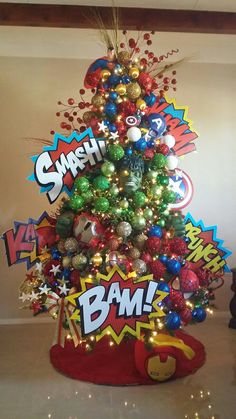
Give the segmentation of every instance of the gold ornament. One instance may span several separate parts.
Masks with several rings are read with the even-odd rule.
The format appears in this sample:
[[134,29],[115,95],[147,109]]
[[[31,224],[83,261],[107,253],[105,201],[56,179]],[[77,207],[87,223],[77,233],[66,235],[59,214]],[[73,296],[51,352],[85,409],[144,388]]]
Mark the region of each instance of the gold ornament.
[[120,51],[117,56],[117,61],[121,64],[125,65],[125,66],[129,64],[130,60],[130,53],[127,51]]
[[131,67],[129,71],[129,76],[130,76],[134,79],[138,78],[139,76],[139,69],[136,67]]
[[95,266],[99,266],[103,263],[103,259],[101,255],[98,253],[94,255],[93,255],[92,259],[91,257],[92,262]]
[[140,255],[140,252],[138,248],[133,247],[133,249],[132,247],[129,251],[129,256],[133,259],[139,259]]
[[136,107],[141,110],[145,110],[147,106],[146,102],[142,99],[140,97],[136,102]]
[[144,246],[146,241],[148,238],[145,234],[141,233],[142,234],[137,235],[134,239],[136,245],[138,249],[142,250]]
[[93,106],[97,108],[98,108],[104,105],[106,102],[105,98],[99,94],[97,94],[93,96],[91,101]]
[[148,374],[153,380],[160,381],[165,381],[167,380],[175,373],[176,369],[176,359],[168,354],[166,361],[162,362],[158,354],[157,356],[156,356],[150,357],[148,360],[147,366],[147,370]]
[[75,255],[72,259],[72,265],[74,268],[75,269],[81,269],[86,265],[87,261],[87,257],[84,255],[82,254],[79,254]]
[[102,79],[107,80],[110,76],[111,74],[109,70],[107,69],[102,69],[100,74]]
[[84,111],[83,117],[82,115],[83,121],[84,123],[88,123],[95,115],[95,113],[90,111],[86,111],[85,113]]
[[125,94],[126,94],[126,85],[124,84],[118,84],[115,89],[118,94],[122,96]]
[[67,268],[71,266],[71,261],[72,261],[70,257],[68,256],[64,256],[62,259],[62,264],[64,268]]
[[68,238],[67,238],[64,245],[66,250],[67,251],[73,253],[77,251],[79,246],[78,243],[78,242],[74,237],[70,237]]
[[129,99],[134,100],[138,99],[141,94],[141,89],[140,85],[136,82],[135,82],[128,84],[126,90],[127,90],[127,94]]

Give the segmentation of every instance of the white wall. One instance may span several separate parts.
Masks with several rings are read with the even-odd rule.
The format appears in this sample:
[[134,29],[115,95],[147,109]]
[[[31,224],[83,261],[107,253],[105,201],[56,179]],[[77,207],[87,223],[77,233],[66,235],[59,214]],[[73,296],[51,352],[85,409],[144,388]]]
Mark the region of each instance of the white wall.
[[[14,220],[25,221],[29,217],[37,217],[45,210],[51,210],[45,195],[40,195],[37,186],[27,181],[26,177],[32,172],[32,166],[29,155],[39,151],[39,147],[23,138],[28,137],[50,138],[49,129],[59,129],[58,120],[55,115],[58,99],[64,100],[71,96],[75,97],[82,84],[83,77],[90,60],[20,57],[13,56],[9,43],[9,56],[0,57],[0,91],[2,108],[0,113],[1,139],[1,163],[0,167],[1,205],[0,229],[1,233],[12,227]],[[192,204],[187,208],[197,220],[202,218],[207,225],[217,224],[219,228],[219,237],[225,239],[225,246],[234,251],[235,246],[236,186],[236,149],[234,105],[236,89],[235,83],[236,65],[219,63],[220,59],[213,63],[184,63],[178,70],[178,90],[175,97],[179,105],[189,105],[189,116],[194,122],[194,126],[200,135],[196,143],[198,152],[187,155],[180,165],[191,176],[196,190]],[[3,243],[1,243],[1,266],[0,319],[31,317],[30,311],[19,311],[18,288],[24,278],[25,268],[22,264],[8,268],[5,256]],[[226,286],[218,294],[218,301],[221,309],[226,309],[230,296],[229,287],[231,279],[229,275]],[[229,261],[231,267],[236,266],[236,257],[234,254]],[[12,41],[11,28],[7,28]],[[183,37],[180,44],[183,48]]]

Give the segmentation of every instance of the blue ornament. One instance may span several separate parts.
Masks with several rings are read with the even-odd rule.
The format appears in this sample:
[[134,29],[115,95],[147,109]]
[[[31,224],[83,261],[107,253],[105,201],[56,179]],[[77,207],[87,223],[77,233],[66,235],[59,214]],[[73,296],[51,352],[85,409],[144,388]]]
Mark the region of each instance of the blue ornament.
[[116,132],[117,130],[116,126],[114,124],[110,124],[109,128],[110,132]]
[[121,80],[121,77],[119,75],[113,74],[109,77],[108,82],[108,83],[111,87],[112,86],[119,84]]
[[70,269],[66,268],[65,267],[62,274],[62,278],[63,276],[65,280],[68,280],[70,277]]
[[155,141],[153,140],[149,140],[147,143],[147,147],[149,148],[153,148],[155,145]]
[[109,126],[110,125],[110,121],[106,119],[103,121],[106,126]]
[[153,106],[156,101],[156,97],[152,92],[150,95],[146,95],[144,96],[144,100],[149,107]]
[[133,149],[131,148],[126,148],[125,151],[125,155],[127,156],[131,156],[133,153]]
[[135,142],[134,144],[134,148],[138,151],[145,151],[145,150],[147,147],[147,143],[145,139],[143,138],[141,138],[141,139]]
[[109,93],[109,99],[113,101],[115,101],[116,100],[118,96],[117,92],[113,91]]
[[169,293],[170,292],[170,288],[168,284],[167,283],[163,281],[164,282],[160,282],[158,285],[157,289],[161,291]]
[[181,324],[181,320],[179,315],[175,312],[170,312],[172,313],[167,314],[165,321],[166,327],[170,330],[175,330],[179,329],[179,328]]
[[122,78],[122,83],[127,84],[131,82],[130,77],[128,75],[124,75]]
[[104,109],[105,113],[108,117],[114,117],[112,116],[116,115],[117,111],[117,107],[115,103],[109,102],[105,105]]
[[181,264],[178,260],[174,259],[169,259],[166,264],[167,267],[167,271],[172,274],[175,275],[177,275],[179,272],[181,268]]
[[153,225],[150,229],[148,233],[149,238],[150,237],[154,236],[160,238],[162,237],[162,228],[158,225]]
[[157,113],[153,113],[148,116],[148,120],[151,130],[155,131],[155,132],[157,136],[161,136],[165,130],[166,129],[166,125],[165,118],[161,115]]
[[52,259],[57,260],[59,260],[61,256],[60,252],[56,249],[54,247],[51,251]]
[[198,307],[192,310],[192,319],[197,322],[203,322],[206,318],[206,312],[203,308],[199,307]]
[[103,83],[104,90],[105,88],[107,90],[109,88],[109,84],[107,83]]
[[167,255],[160,255],[158,259],[164,264],[166,264],[168,260],[168,259]]
[[187,243],[191,242],[190,241],[190,238],[188,237],[184,237],[184,241]]

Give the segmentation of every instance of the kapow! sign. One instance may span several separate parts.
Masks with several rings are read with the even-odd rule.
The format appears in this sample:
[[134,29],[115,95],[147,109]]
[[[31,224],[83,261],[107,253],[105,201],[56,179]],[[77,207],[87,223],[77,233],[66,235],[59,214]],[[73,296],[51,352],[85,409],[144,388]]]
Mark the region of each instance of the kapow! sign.
[[74,131],[69,137],[65,137],[60,134],[56,133],[54,137],[53,145],[44,147],[42,153],[31,158],[34,163],[34,173],[28,179],[32,181],[36,181],[41,188],[40,192],[46,192],[49,202],[54,203],[63,190],[70,194],[75,178],[84,174],[86,171],[95,166],[102,161],[106,150],[104,139],[95,139],[91,128],[87,128],[81,135]]
[[185,236],[189,239],[188,248],[188,256],[185,258],[196,268],[203,268],[211,270],[213,273],[217,272],[222,269],[226,272],[230,272],[230,270],[226,263],[226,259],[233,253],[222,246],[224,241],[217,238],[217,226],[206,227],[201,219],[197,223],[189,213],[185,216]]
[[119,344],[127,333],[140,339],[141,328],[154,329],[154,318],[164,316],[161,306],[162,300],[167,297],[168,293],[158,290],[158,284],[152,280],[153,275],[147,275],[143,277],[137,278],[136,273],[132,272],[127,275],[124,274],[116,264],[108,274],[109,275],[97,274],[99,285],[94,286],[89,278],[82,279],[81,283],[82,287],[82,291],[65,298],[76,308],[71,319],[80,321],[82,338],[95,333],[97,342],[107,334],[111,335],[115,342]]
[[168,133],[174,136],[176,142],[173,148],[176,155],[181,156],[187,154],[196,150],[196,147],[193,141],[198,138],[197,134],[192,128],[192,123],[187,117],[188,111],[188,107],[184,106],[180,107],[177,106],[175,100],[168,100],[163,98],[161,101],[156,104],[150,109],[149,113],[157,112],[158,113],[165,118],[166,125]]
[[40,260],[39,256],[45,246],[52,246],[56,239],[54,221],[45,211],[38,220],[31,219],[30,217],[27,223],[18,222],[14,222],[14,228],[7,231],[0,237],[4,240],[8,264],[9,266],[20,263],[27,263],[27,269],[30,269],[34,264]]

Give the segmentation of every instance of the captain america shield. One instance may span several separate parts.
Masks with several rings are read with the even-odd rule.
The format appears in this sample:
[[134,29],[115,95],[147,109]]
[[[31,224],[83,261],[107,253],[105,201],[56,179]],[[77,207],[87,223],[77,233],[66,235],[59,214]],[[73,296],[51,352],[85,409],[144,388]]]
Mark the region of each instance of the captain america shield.
[[175,174],[171,176],[169,182],[169,186],[176,194],[176,202],[172,204],[170,204],[170,208],[173,210],[179,210],[185,207],[191,202],[193,195],[194,189],[193,191],[193,186],[192,182],[190,178],[184,171],[177,169],[176,168],[175,173]]

